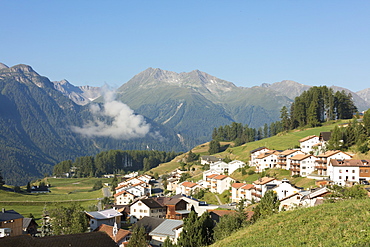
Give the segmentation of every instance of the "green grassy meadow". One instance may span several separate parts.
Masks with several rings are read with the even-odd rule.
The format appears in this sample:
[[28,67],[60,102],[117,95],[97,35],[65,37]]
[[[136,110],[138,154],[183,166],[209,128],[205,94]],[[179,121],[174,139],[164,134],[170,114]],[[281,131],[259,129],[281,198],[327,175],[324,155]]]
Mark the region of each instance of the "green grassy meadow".
[[340,202],[329,204],[325,204],[309,208],[304,208],[283,212],[261,220],[252,225],[238,231],[226,238],[213,244],[212,247],[226,246],[230,247],[259,246],[370,246],[370,210],[370,198],[361,200],[345,200]]
[[4,208],[7,210],[14,210],[26,217],[28,217],[31,212],[36,219],[40,218],[44,207],[48,208],[52,207],[56,204],[62,203],[63,204],[69,204],[74,201],[78,203],[88,211],[89,206],[96,205],[98,201],[98,198],[103,198],[102,189],[92,191],[92,187],[96,181],[100,180],[104,183],[110,183],[112,179],[100,178],[47,178],[45,182],[51,184],[51,193],[43,194],[20,193],[8,192],[0,190],[0,208]]

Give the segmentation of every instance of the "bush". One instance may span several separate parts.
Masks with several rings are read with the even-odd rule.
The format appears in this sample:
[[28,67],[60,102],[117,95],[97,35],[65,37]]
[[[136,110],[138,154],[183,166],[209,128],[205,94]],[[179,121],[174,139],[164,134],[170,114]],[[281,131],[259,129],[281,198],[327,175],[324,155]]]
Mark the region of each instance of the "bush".
[[96,181],[92,189],[94,190],[98,190],[102,188],[103,186],[102,182],[103,181],[99,180],[97,181]]
[[253,170],[249,170],[248,173],[248,175],[251,175],[255,174],[255,171]]

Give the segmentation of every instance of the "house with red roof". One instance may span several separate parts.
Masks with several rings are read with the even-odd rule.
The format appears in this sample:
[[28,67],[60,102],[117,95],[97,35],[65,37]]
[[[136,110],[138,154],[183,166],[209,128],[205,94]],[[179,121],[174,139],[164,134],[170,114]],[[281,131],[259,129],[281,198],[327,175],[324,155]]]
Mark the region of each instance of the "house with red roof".
[[220,175],[214,174],[206,178],[210,180],[208,180],[210,184],[210,192],[214,193],[218,193],[220,194],[224,192],[225,190],[229,190],[231,186],[231,184],[235,182],[235,180],[230,177],[226,175]]
[[231,202],[235,202],[237,203],[244,199],[247,203],[251,201],[252,199],[252,190],[254,187],[254,185],[253,184],[241,183],[233,183],[231,186]]
[[181,183],[176,187],[176,194],[182,194],[190,196],[188,195],[190,195],[197,190],[204,189],[206,189],[205,188],[196,183],[185,181]]

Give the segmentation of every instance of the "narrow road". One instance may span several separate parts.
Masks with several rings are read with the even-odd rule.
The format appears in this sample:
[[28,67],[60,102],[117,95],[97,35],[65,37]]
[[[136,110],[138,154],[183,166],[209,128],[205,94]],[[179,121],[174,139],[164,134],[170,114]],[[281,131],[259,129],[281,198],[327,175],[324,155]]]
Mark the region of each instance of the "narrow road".
[[112,195],[112,194],[109,187],[104,187],[103,189],[102,187],[103,197],[111,197]]
[[218,195],[215,194],[215,196],[220,206],[221,204],[222,206],[222,203],[218,196]]

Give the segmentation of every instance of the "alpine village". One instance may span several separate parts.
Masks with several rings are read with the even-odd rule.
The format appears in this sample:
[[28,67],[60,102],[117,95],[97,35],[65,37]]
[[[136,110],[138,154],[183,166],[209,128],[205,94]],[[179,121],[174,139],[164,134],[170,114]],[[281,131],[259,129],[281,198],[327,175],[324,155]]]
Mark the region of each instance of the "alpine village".
[[[0,72],[1,133],[0,214],[0,246],[89,246],[152,247],[249,246],[369,246],[370,240],[370,142],[370,103],[356,93],[334,87],[320,86],[309,87],[292,81],[282,81],[277,92],[271,85],[243,89],[199,71],[193,71],[185,75],[151,68],[137,75],[117,91],[116,102],[123,102],[145,118],[141,127],[150,123],[151,133],[122,141],[115,137],[91,136],[82,130],[85,122],[95,120],[89,107],[108,105],[102,98],[103,92],[98,88],[86,87],[77,89],[66,81],[52,82],[40,75],[27,65],[7,66],[1,63]],[[197,97],[180,93],[173,97],[165,93],[174,88],[165,84],[169,74],[184,83],[176,85],[178,89],[197,90]],[[128,96],[135,85],[142,88],[141,105]],[[152,87],[144,91],[143,82],[148,86],[161,82],[166,90],[154,91]],[[254,98],[253,112],[246,99],[253,94],[260,95],[261,99]],[[99,121],[115,123],[112,119],[101,117]],[[282,93],[289,92],[290,98]]]

